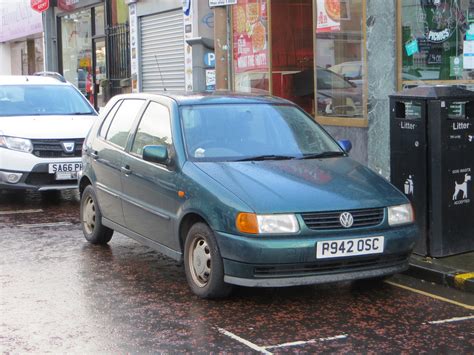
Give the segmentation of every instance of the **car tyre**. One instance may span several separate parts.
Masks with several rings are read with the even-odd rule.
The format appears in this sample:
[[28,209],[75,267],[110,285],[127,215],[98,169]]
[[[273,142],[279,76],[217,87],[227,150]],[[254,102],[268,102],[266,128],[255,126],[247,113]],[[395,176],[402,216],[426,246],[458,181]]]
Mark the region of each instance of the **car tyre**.
[[220,298],[228,296],[232,290],[232,285],[228,284],[224,282],[224,274],[223,261],[219,251],[213,231],[205,223],[196,223],[190,229],[187,235],[185,243],[184,262],[186,277],[191,290],[198,296],[205,299]]
[[102,224],[102,215],[97,200],[95,192],[92,185],[88,185],[84,190],[81,197],[80,216],[83,233],[87,241],[93,244],[106,245],[111,239],[114,231]]

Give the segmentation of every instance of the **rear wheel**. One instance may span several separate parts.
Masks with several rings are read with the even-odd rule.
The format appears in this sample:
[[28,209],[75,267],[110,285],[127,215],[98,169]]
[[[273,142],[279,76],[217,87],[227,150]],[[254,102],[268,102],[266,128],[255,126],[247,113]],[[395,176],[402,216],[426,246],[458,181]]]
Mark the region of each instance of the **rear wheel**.
[[93,244],[99,244],[103,245],[108,243],[111,239],[114,231],[102,224],[102,215],[98,205],[96,196],[93,188],[90,184],[84,190],[81,197],[81,201],[80,216],[83,233],[87,241]]
[[192,291],[198,296],[202,298],[220,298],[228,296],[232,290],[232,286],[224,282],[224,271],[222,258],[218,249],[214,234],[210,228],[205,223],[197,223],[192,226],[187,235],[185,246],[184,262],[186,275],[188,283]]

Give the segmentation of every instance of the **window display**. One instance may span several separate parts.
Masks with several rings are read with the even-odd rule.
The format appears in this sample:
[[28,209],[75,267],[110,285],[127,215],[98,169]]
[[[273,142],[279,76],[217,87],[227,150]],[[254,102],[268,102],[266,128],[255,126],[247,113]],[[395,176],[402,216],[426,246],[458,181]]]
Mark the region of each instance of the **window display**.
[[233,53],[234,81],[234,90],[244,92],[270,92],[270,82],[269,77],[270,65],[268,39],[268,29],[267,0],[238,0],[238,3],[232,7],[233,31]]
[[415,81],[456,81],[460,83],[468,83],[474,81],[474,3],[469,0],[401,0],[401,69],[400,78],[405,85]]

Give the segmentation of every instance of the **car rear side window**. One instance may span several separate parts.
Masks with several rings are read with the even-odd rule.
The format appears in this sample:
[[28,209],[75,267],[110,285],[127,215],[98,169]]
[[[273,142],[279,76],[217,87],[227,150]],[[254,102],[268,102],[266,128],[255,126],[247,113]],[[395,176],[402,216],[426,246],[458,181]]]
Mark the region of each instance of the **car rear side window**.
[[100,129],[99,136],[103,138],[105,138],[108,130],[110,126],[111,122],[115,115],[123,100],[119,100],[109,112],[106,117]]
[[123,148],[125,148],[127,141],[128,136],[134,121],[142,106],[145,100],[135,99],[128,100],[123,101],[114,117],[106,135],[106,140]]
[[148,145],[163,145],[168,146],[172,144],[170,118],[170,114],[168,108],[160,104],[153,102],[151,102],[145,111],[137,130],[132,148],[131,153],[141,156],[143,152],[143,148]]

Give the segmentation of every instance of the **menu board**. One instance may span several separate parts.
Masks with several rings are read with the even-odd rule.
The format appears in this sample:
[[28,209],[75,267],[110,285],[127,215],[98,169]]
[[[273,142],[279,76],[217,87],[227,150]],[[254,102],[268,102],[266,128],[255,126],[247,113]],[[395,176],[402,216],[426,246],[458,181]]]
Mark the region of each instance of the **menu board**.
[[269,65],[268,40],[267,0],[239,0],[237,4],[232,7],[233,23],[233,53],[236,73],[241,73],[245,72],[267,70]]

